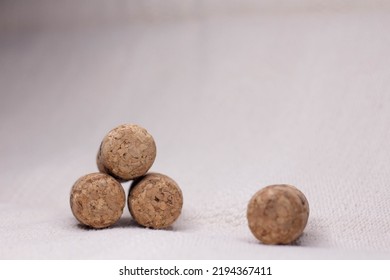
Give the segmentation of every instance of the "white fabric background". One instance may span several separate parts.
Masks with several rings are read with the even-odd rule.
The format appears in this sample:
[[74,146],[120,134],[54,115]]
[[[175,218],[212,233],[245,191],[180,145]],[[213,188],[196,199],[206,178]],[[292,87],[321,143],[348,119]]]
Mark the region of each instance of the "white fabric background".
[[[169,1],[164,5],[155,1],[113,1],[110,5],[98,0],[94,6],[86,1],[1,1],[0,9],[0,259],[7,259],[261,259],[390,258],[390,9],[387,1],[300,1],[297,6],[291,1]],[[102,137],[113,127],[127,122],[141,124],[154,136],[159,151],[152,170],[167,174],[179,183],[184,193],[184,206],[181,218],[169,230],[149,230],[134,225],[126,207],[123,217],[112,229],[88,230],[78,225],[71,213],[68,200],[71,186],[81,175],[96,171],[95,156]],[[289,246],[265,246],[256,241],[249,231],[245,218],[247,201],[259,188],[276,183],[291,183],[306,193],[311,209],[308,226],[297,244]]]

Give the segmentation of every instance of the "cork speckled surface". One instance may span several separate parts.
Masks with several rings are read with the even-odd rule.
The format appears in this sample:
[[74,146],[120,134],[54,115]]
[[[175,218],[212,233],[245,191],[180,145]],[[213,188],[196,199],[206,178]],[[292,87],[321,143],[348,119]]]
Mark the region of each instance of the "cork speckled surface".
[[129,191],[128,201],[128,205],[131,215],[136,221],[138,223],[143,226],[157,229],[170,227],[179,217],[183,206],[183,195],[181,190],[177,183],[172,179],[165,175],[157,173],[150,173],[133,182]]
[[302,233],[307,223],[309,216],[309,204],[303,193],[293,186],[287,185],[272,185],[264,188],[255,193],[249,202],[247,210],[247,217],[249,227],[254,236],[265,244],[288,244],[296,240]]
[[119,183],[112,177],[102,173],[92,173],[82,177],[76,181],[71,190],[70,202],[72,213],[79,222],[93,228],[104,228],[112,225],[119,220],[122,214],[125,203],[125,193],[120,183]]
[[104,138],[100,146],[97,157],[97,165],[99,170],[122,180],[129,180],[144,175],[152,165],[156,157],[156,145],[152,136],[148,133],[146,129],[134,124],[123,124],[111,130]]

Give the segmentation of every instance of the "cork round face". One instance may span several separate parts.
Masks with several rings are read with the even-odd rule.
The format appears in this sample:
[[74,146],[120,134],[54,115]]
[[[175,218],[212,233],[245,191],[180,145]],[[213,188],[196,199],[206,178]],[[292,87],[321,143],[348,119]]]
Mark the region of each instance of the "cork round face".
[[124,191],[120,183],[110,176],[102,173],[93,173],[84,176],[77,180],[73,186],[71,191],[70,202],[71,209],[73,214],[78,221],[83,224],[95,228],[104,228],[112,225],[121,217],[126,200]]
[[178,184],[170,178],[164,175],[156,173],[151,173],[141,178],[133,183],[129,192],[128,201],[129,210],[136,222],[143,226],[157,229],[169,227],[180,215],[183,203],[183,196]]
[[264,244],[288,244],[296,240],[302,233],[307,223],[309,214],[309,207],[308,202],[303,193],[293,186],[287,185],[272,185],[262,189],[253,195],[248,205],[247,212],[248,225],[254,236]]
[[137,125],[131,124],[126,124],[117,127],[110,131],[104,138],[101,144],[97,157],[97,165],[100,172],[106,173],[114,177],[124,181],[133,179],[143,175],[150,169],[156,157],[156,146],[153,137],[143,128]]

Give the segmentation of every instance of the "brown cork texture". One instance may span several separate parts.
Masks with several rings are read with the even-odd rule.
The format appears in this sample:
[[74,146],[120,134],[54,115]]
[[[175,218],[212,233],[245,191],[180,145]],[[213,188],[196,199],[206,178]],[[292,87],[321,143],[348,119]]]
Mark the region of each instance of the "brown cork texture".
[[113,225],[122,215],[126,199],[124,191],[120,183],[110,176],[103,173],[93,173],[84,176],[77,180],[71,189],[70,204],[72,212],[76,219],[83,224],[95,228],[104,228]]
[[253,195],[248,205],[247,212],[248,225],[254,236],[264,244],[289,244],[297,239],[302,233],[307,223],[309,215],[309,205],[307,200],[303,193],[293,186],[289,185],[272,185],[262,189]]
[[148,133],[146,129],[134,124],[124,124],[112,129],[104,138],[100,146],[97,156],[97,165],[100,172],[106,173],[120,180],[125,181],[133,179],[143,175],[151,168],[156,156],[156,146],[153,137]]
[[128,198],[128,204],[130,212],[135,221],[141,225],[146,227],[158,229],[169,227],[180,216],[183,203],[183,197],[182,192],[176,182],[167,176],[157,173],[150,173],[132,183]]

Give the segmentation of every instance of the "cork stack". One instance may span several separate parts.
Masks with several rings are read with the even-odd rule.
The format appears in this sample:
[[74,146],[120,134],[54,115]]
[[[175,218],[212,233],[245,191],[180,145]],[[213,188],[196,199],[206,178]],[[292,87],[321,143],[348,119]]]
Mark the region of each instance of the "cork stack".
[[70,202],[72,213],[79,222],[87,226],[98,229],[108,227],[118,221],[123,211],[126,199],[121,183],[134,179],[129,191],[128,204],[130,212],[135,221],[145,227],[160,229],[169,227],[180,215],[183,203],[182,191],[176,182],[167,176],[159,173],[146,174],[156,159],[156,145],[152,136],[143,128],[134,124],[125,124],[112,129],[102,140],[96,159],[99,173],[93,173],[83,176],[75,182],[71,191]]

